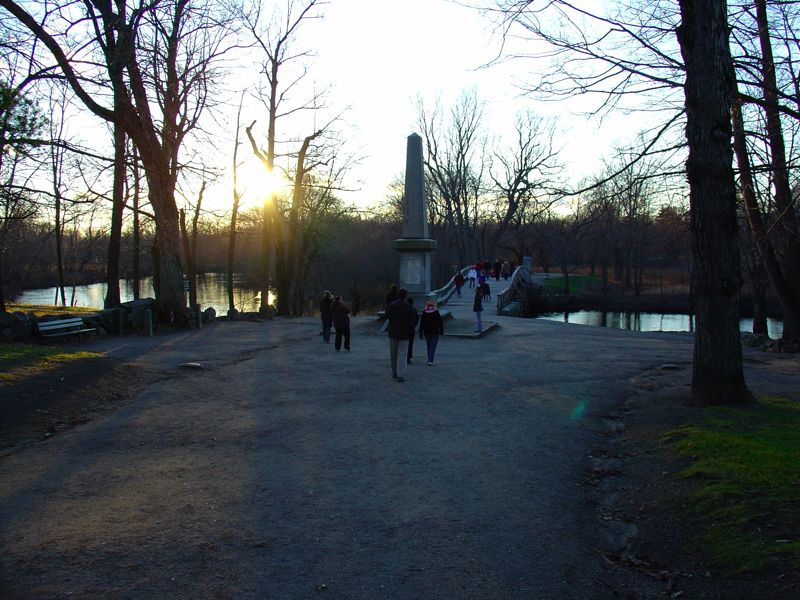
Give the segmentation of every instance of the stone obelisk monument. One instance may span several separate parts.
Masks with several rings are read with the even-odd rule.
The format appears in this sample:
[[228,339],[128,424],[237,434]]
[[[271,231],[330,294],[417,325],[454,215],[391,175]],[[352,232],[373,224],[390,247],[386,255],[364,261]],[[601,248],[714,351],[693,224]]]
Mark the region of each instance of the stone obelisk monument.
[[437,241],[428,238],[428,230],[423,158],[422,138],[416,134],[412,134],[408,137],[403,205],[403,237],[394,241],[393,246],[400,254],[400,268],[399,285],[407,289],[410,297],[414,297],[416,309],[421,310],[426,300],[431,297],[431,253],[436,249]]

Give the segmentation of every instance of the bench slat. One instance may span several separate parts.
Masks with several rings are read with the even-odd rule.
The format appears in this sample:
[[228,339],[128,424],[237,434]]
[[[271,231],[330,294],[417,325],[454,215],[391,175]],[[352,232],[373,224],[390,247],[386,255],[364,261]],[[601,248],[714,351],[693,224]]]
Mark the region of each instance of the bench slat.
[[44,337],[53,337],[74,334],[88,332],[96,331],[96,328],[85,328],[87,329],[74,330],[59,332],[41,332]]
[[40,321],[38,325],[41,328],[55,328],[67,326],[82,325],[84,320],[81,318],[71,318],[69,319],[58,320],[44,321]]

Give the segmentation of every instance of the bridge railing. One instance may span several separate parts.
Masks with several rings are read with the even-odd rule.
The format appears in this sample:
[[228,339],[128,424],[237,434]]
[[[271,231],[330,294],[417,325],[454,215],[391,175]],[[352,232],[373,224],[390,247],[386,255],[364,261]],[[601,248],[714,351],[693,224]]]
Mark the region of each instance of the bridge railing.
[[[455,291],[455,274],[443,287],[436,290],[432,290],[431,294],[435,294],[437,305],[444,304],[446,303]],[[468,266],[461,269],[460,272],[466,281],[470,267]]]
[[498,314],[509,304],[516,301],[522,303],[523,314],[527,313],[528,307],[528,299],[527,288],[534,285],[533,277],[529,269],[524,266],[519,266],[515,270],[510,279],[507,287],[503,290],[496,294]]

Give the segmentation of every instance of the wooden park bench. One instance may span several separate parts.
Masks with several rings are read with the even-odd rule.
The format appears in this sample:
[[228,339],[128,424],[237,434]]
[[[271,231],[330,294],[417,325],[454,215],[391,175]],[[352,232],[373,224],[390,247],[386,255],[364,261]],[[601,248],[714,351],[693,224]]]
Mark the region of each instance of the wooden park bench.
[[44,337],[52,337],[83,333],[95,331],[95,327],[87,327],[81,317],[76,317],[64,319],[47,321],[40,321],[38,324],[39,333]]

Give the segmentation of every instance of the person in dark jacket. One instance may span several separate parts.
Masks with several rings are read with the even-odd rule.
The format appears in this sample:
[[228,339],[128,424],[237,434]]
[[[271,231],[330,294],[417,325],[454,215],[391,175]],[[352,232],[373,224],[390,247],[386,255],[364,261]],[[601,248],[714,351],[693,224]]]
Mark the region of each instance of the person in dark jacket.
[[413,313],[413,323],[411,328],[409,332],[409,339],[407,355],[407,364],[411,364],[412,360],[413,348],[413,344],[416,332],[416,327],[419,321],[419,317],[416,308],[414,308],[414,299],[408,296],[407,300],[408,304],[412,307]]
[[335,348],[337,352],[341,350],[342,338],[344,338],[344,346],[345,350],[350,351],[350,340],[351,336],[350,327],[350,320],[349,316],[350,310],[347,306],[343,304],[341,296],[336,296],[333,301],[331,309],[332,323],[336,331],[335,338]]
[[419,330],[420,338],[425,339],[427,348],[427,366],[434,366],[435,353],[440,335],[444,334],[443,320],[433,300],[429,300],[426,304],[421,316]]
[[383,324],[380,331],[385,333],[388,329],[388,309],[389,305],[396,301],[398,297],[398,286],[395,284],[391,284],[390,288],[385,300],[385,315],[387,319]]
[[481,312],[483,311],[482,304],[483,297],[483,293],[479,285],[476,289],[473,306],[473,311],[476,315],[476,333],[482,332],[482,327]]
[[329,344],[332,323],[331,318],[331,307],[333,299],[333,296],[329,290],[324,290],[323,297],[320,303],[319,307],[322,324],[322,333],[324,342]]
[[398,291],[398,298],[387,307],[387,317],[391,367],[393,377],[400,382],[404,381],[407,364],[403,358],[407,355],[409,333],[413,327],[413,308],[406,302],[407,290],[401,287]]
[[454,283],[456,292],[458,297],[461,298],[461,289],[465,282],[464,278],[460,271],[461,270],[457,270],[454,277]]

